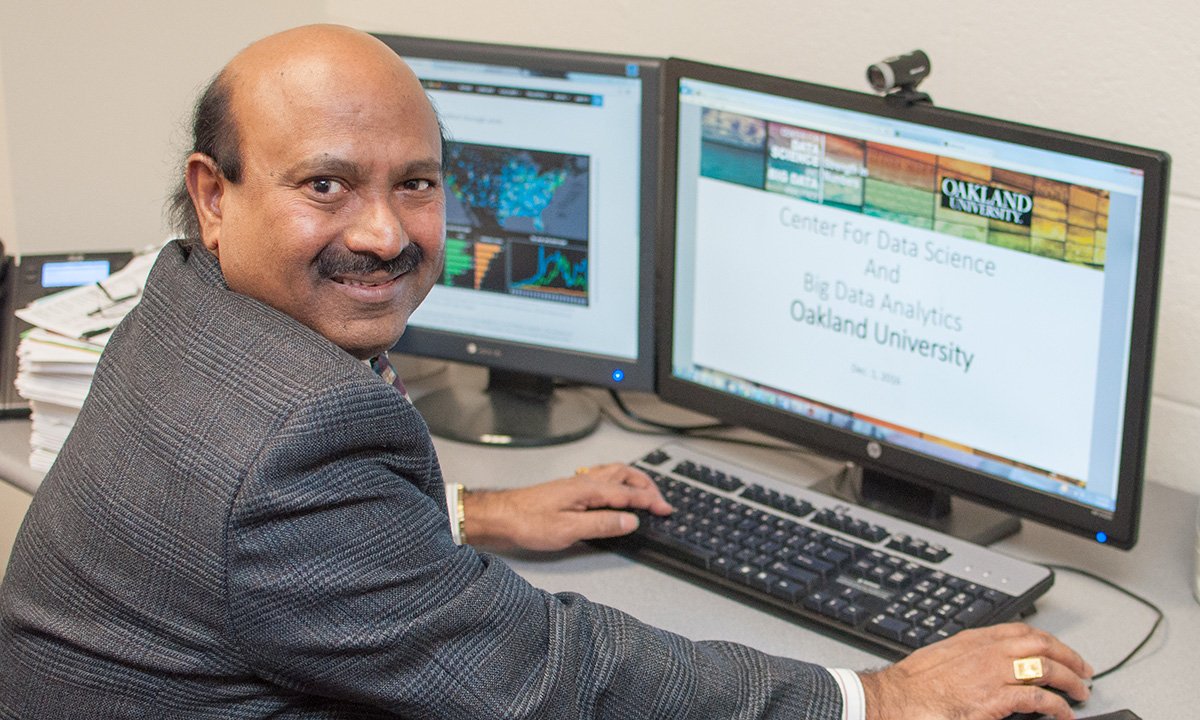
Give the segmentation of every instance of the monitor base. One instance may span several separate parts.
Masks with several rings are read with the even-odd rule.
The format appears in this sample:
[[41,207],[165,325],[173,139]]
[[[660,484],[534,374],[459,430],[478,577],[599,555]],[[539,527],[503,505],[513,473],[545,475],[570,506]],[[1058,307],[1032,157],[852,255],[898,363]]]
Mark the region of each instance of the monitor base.
[[431,359],[397,352],[389,352],[389,360],[402,380],[406,383],[419,382],[444,372],[448,369],[449,365],[447,361]]
[[920,485],[865,469],[851,462],[844,470],[814,485],[812,489],[900,518],[979,545],[989,545],[1018,532],[1022,523],[1016,517],[969,500],[926,488]]
[[567,443],[584,437],[594,431],[600,420],[599,406],[588,397],[576,391],[556,390],[550,378],[492,369],[489,373],[489,381],[486,389],[455,386],[442,389],[420,397],[414,401],[432,433],[444,438],[475,444],[518,447],[534,447]]

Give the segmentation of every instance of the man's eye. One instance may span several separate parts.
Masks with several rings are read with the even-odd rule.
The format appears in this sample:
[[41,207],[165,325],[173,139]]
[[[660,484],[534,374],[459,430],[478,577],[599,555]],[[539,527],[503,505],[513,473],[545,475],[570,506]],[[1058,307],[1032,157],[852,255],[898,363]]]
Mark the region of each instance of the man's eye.
[[320,195],[329,195],[339,193],[345,190],[345,186],[340,181],[330,178],[317,178],[309,181],[309,187],[316,193]]
[[424,191],[432,188],[434,185],[432,181],[425,179],[414,179],[406,181],[403,186],[406,190],[417,191]]

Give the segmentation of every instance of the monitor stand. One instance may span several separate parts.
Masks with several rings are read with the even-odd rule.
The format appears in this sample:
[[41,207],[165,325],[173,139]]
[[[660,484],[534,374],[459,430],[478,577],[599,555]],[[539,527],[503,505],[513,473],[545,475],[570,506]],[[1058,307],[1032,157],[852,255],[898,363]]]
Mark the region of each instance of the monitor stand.
[[431,432],[441,437],[469,443],[519,447],[532,447],[565,443],[587,436],[597,427],[600,417],[599,405],[578,391],[555,390],[552,378],[513,371],[489,369],[487,388],[453,385],[417,398],[414,403],[423,416]]
[[1017,532],[1020,528],[1020,520],[1014,516],[942,491],[935,490],[851,463],[844,470],[813,486],[813,489],[886,514],[900,518],[979,545],[989,545]]

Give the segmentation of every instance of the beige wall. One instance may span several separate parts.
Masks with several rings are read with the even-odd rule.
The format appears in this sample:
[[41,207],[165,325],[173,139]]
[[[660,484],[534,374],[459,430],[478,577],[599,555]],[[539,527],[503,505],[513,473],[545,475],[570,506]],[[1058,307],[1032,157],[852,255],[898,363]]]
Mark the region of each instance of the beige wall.
[[10,142],[10,174],[16,213],[15,235],[24,252],[137,247],[165,239],[162,205],[185,145],[187,116],[196,91],[239,49],[257,37],[297,24],[324,18],[324,4],[316,0],[218,0],[201,3],[150,2],[111,0],[102,3],[0,0],[0,66],[4,74],[4,111]]
[[[3,62],[3,53],[0,49],[0,240],[4,241],[6,249],[10,253],[14,252],[13,246],[15,235],[15,210],[12,193],[9,145],[6,119]],[[0,38],[0,47],[2,47],[2,38]]]
[[[1200,244],[1190,242],[1200,225],[1200,96],[1190,89],[1200,75],[1200,17],[1193,0],[1130,3],[1119,0],[1010,0],[1000,3],[911,0],[890,5],[852,0],[839,3],[780,3],[773,0],[559,0],[555,2],[474,0],[432,4],[398,0],[260,0],[256,2],[150,3],[121,0],[102,3],[0,1],[0,131],[7,125],[15,235],[26,251],[136,246],[162,239],[161,205],[182,147],[182,125],[195,90],[240,46],[272,30],[323,18],[370,30],[688,57],[865,91],[864,66],[885,56],[920,46],[932,56],[933,72],[925,87],[939,105],[1165,149],[1175,156],[1148,466],[1151,477],[1200,492],[1200,384],[1192,380],[1195,358],[1200,356]],[[4,211],[5,164],[0,144],[0,212]]]

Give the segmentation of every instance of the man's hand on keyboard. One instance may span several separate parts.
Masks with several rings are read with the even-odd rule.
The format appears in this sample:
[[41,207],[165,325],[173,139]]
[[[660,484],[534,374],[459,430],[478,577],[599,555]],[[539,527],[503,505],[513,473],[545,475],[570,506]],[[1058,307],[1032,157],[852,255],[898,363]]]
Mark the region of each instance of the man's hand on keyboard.
[[472,545],[496,549],[519,549],[543,551],[561,550],[581,540],[621,536],[634,531],[638,525],[638,517],[631,510],[644,510],[660,515],[669,514],[672,509],[646,474],[625,464],[616,463],[580,469],[574,476],[519,489],[496,491],[469,491],[464,501],[466,536]]
[[[1079,701],[1086,699],[1089,691],[1085,682],[1094,671],[1077,653],[1049,634],[1022,624],[1013,623],[960,632],[948,639],[921,649],[887,669],[862,675],[869,720],[998,720],[1014,713],[1042,713],[1059,720],[1068,720],[1074,716],[1066,700],[1041,686],[1055,687]],[[1023,682],[1015,678],[1013,661],[1020,658],[1041,658],[1042,678]]]

